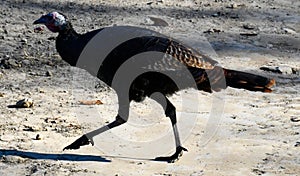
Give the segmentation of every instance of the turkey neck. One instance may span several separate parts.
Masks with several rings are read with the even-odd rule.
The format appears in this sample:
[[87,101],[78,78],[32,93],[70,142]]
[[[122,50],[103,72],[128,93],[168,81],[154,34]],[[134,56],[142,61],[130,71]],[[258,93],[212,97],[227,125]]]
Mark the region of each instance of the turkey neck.
[[71,23],[70,22],[66,22],[68,23],[64,26],[62,28],[59,32],[59,34],[57,38],[56,39],[56,48],[59,54],[62,58],[62,59],[68,63],[73,66],[76,66],[76,63],[80,55],[80,54],[84,47],[86,43],[82,43],[82,41],[80,41],[81,35],[82,34],[78,34],[73,28]]
[[74,29],[71,23],[69,22],[67,22],[62,28],[59,32],[59,36],[57,37],[60,37],[64,39],[67,39],[69,37],[78,37],[81,35],[77,33]]

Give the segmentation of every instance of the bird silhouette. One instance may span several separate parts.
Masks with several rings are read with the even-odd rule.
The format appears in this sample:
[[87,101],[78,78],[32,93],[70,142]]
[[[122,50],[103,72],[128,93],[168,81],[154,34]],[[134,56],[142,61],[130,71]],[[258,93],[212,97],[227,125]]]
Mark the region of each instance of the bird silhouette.
[[[245,89],[252,91],[271,92],[271,87],[275,84],[275,80],[261,76],[244,72],[222,68],[216,61],[205,55],[173,39],[158,34],[154,35],[145,32],[144,35],[140,35],[131,38],[119,44],[109,51],[105,58],[93,58],[96,64],[97,59],[102,59],[98,69],[91,74],[97,77],[108,85],[115,89],[118,96],[119,104],[119,110],[115,120],[107,125],[85,134],[63,149],[77,149],[84,145],[94,144],[93,137],[97,135],[127,122],[129,113],[129,104],[131,101],[142,102],[147,96],[153,99],[164,107],[165,115],[170,118],[175,138],[176,152],[170,156],[158,157],[154,160],[161,161],[174,162],[182,155],[183,151],[188,151],[182,145],[180,140],[177,126],[176,109],[174,105],[169,101],[167,97],[182,89],[191,87],[208,92],[219,91],[226,88],[227,86]],[[85,47],[100,33],[104,31],[109,35],[114,35],[113,30],[118,27],[108,27],[95,30],[82,34],[77,33],[66,16],[58,12],[51,12],[34,21],[34,24],[43,24],[51,31],[58,34],[56,41],[56,48],[62,59],[71,65],[81,67],[91,72],[90,66],[84,66],[78,63],[82,58]],[[123,71],[120,78],[114,85],[114,80],[120,69],[124,64],[128,63],[129,60],[133,60],[130,67],[124,73]],[[126,79],[130,71],[136,72],[141,74],[135,75],[132,80]],[[148,53],[143,58],[132,59],[142,53]],[[190,81],[194,84],[183,84],[179,85],[177,80],[182,80],[178,82]],[[161,96],[151,96],[158,92]],[[142,72],[136,71],[143,68]],[[122,30],[127,28],[117,28]],[[124,84],[128,85],[127,88]],[[128,27],[130,29],[134,28]]]

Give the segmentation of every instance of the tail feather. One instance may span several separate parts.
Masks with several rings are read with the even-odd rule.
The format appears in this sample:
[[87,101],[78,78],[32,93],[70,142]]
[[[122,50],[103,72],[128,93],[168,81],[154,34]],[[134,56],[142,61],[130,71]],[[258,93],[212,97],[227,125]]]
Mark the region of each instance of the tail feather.
[[274,79],[270,79],[262,76],[252,74],[234,70],[224,69],[224,73],[226,81],[227,86],[238,88],[246,89],[252,91],[271,92],[272,92],[271,87],[276,84]]

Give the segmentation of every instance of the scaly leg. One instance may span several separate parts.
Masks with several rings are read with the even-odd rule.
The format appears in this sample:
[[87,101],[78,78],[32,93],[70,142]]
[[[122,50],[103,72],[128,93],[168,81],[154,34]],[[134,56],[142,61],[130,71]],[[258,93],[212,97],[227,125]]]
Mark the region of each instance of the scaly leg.
[[128,120],[125,120],[118,115],[116,118],[116,120],[107,125],[104,126],[100,128],[85,134],[79,138],[71,144],[65,147],[63,150],[72,149],[79,149],[81,145],[82,146],[91,144],[94,145],[93,138],[95,136],[108,130],[118,126],[125,123]]
[[[175,139],[176,149],[175,153],[173,155],[164,157],[158,157],[154,159],[157,161],[166,161],[170,163],[173,163],[179,159],[179,157],[181,157],[183,153],[183,151],[188,151],[186,148],[182,147],[178,131],[177,124],[176,113],[176,109],[172,103],[165,97],[166,105],[165,112],[166,116],[170,118],[172,125],[173,130]],[[160,97],[156,98],[154,97],[150,97],[152,98],[163,106],[164,102],[162,102]]]
[[[124,102],[126,103],[119,103],[119,111],[117,116],[116,117],[115,121],[112,122],[107,125],[85,134],[79,138],[71,144],[65,147],[63,150],[70,149],[78,149],[81,147],[79,146],[87,145],[91,144],[94,145],[93,138],[95,136],[106,131],[118,126],[127,122],[129,113],[129,102]],[[119,102],[121,102],[120,100],[119,98]]]

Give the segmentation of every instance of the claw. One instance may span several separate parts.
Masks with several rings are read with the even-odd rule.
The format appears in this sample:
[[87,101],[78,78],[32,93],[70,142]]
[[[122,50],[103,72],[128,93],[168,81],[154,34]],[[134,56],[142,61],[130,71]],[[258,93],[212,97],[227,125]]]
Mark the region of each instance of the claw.
[[74,149],[79,149],[81,145],[82,146],[91,144],[94,145],[94,143],[92,139],[87,138],[87,137],[88,136],[84,135],[82,136],[71,144],[67,146],[62,150],[65,151],[63,150]]
[[188,151],[187,149],[181,146],[179,146],[176,148],[176,152],[173,155],[165,157],[159,157],[155,158],[155,161],[165,161],[169,163],[173,163],[175,162],[183,155],[183,151]]

